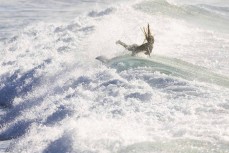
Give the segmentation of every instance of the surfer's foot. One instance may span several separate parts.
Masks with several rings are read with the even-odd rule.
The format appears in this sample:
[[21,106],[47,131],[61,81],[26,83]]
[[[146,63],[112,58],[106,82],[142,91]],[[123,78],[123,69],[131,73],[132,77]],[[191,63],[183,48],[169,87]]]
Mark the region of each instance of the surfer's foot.
[[117,43],[115,44],[121,44],[121,41],[119,40],[115,42]]

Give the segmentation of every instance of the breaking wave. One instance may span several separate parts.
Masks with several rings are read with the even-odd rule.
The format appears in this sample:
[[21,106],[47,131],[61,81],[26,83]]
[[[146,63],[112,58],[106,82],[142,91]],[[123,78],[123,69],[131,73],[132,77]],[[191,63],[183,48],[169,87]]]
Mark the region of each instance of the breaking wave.
[[[10,33],[10,37],[4,37],[0,42],[0,105],[1,109],[0,132],[0,142],[8,142],[2,146],[9,152],[48,152],[106,153],[113,152],[118,153],[143,152],[228,152],[228,139],[229,89],[212,84],[195,81],[189,81],[182,78],[151,71],[147,68],[130,68],[120,72],[114,68],[109,68],[94,59],[99,55],[111,57],[127,53],[120,47],[115,45],[115,41],[119,39],[129,43],[142,43],[143,37],[139,27],[145,26],[149,22],[155,34],[155,40],[154,54],[172,57],[181,58],[193,64],[204,66],[218,73],[228,75],[228,44],[227,21],[227,8],[209,5],[176,5],[167,1],[149,1],[133,2],[125,1],[112,5],[105,3],[106,8],[90,9],[84,8],[85,12],[78,15],[73,19],[62,22],[29,21],[29,25],[20,27],[17,33]],[[101,1],[87,1],[86,5],[97,4]],[[218,22],[219,26],[209,24],[211,19]],[[60,1],[56,5],[60,6],[64,3]]]

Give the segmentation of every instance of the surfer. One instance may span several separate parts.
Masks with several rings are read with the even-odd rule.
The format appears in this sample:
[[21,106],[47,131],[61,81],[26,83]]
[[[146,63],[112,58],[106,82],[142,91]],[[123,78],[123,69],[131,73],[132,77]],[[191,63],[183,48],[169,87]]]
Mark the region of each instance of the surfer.
[[[136,44],[130,45],[128,45],[123,42],[119,40],[115,43],[117,44],[120,44],[121,45],[126,49],[132,52],[132,56],[133,56],[138,53],[140,52],[144,52],[145,54],[150,56],[150,55],[152,51],[154,42],[154,38],[150,31],[149,24],[148,25],[146,29],[144,27],[143,30],[145,37],[145,39],[142,45],[140,45],[140,46]],[[146,39],[146,41],[148,42],[144,43]]]

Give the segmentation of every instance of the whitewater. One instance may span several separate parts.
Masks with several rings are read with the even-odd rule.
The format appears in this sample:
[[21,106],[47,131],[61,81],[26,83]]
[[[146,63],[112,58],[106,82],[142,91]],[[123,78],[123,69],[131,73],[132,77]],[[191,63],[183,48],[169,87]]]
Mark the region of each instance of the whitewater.
[[194,78],[190,79],[154,71],[149,65],[130,67],[120,70],[119,67],[124,63],[119,63],[111,67],[106,65],[95,59],[98,56],[105,56],[110,59],[121,56],[126,56],[130,53],[114,43],[119,39],[129,44],[142,44],[144,37],[141,28],[149,23],[155,38],[154,48],[151,57],[156,56],[182,60],[195,66],[206,68],[210,72],[229,78],[229,2],[225,0],[122,0],[113,1],[109,0],[28,0],[12,0],[6,1],[0,0],[0,152],[25,153],[177,153],[229,153],[229,87],[199,80]]

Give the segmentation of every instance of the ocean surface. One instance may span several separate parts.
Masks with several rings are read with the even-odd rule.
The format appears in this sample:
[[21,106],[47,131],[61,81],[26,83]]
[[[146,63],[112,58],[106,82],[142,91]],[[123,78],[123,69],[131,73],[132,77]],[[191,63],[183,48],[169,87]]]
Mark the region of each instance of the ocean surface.
[[229,153],[229,88],[195,80],[191,82],[183,78],[150,71],[150,67],[129,68],[123,71],[107,67],[94,58],[101,55],[111,58],[122,55],[131,54],[115,43],[118,39],[130,44],[141,44],[145,37],[140,29],[149,23],[155,38],[155,42],[152,56],[157,55],[179,59],[197,66],[202,66],[215,73],[229,77],[229,0],[118,0],[114,1],[108,0],[0,0],[0,152],[27,153],[179,153]]

